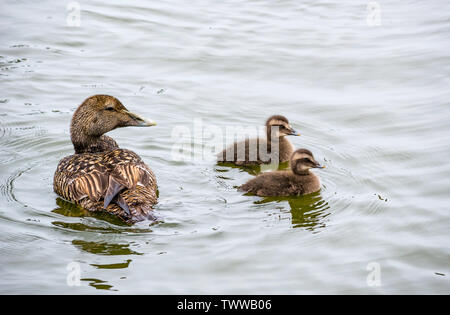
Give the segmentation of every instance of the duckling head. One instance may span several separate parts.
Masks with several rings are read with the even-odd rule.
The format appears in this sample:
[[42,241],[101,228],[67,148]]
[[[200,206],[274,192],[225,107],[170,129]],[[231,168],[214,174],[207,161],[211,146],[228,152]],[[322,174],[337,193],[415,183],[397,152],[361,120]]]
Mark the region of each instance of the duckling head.
[[315,159],[313,155],[310,150],[304,149],[299,149],[295,151],[294,151],[291,157],[290,164],[292,170],[295,174],[299,175],[303,175],[308,174],[310,168],[325,168],[325,166],[320,165]]
[[288,119],[285,117],[281,115],[274,115],[270,117],[269,117],[266,122],[266,127],[268,139],[271,139],[271,135],[279,138],[290,135],[299,136],[300,136],[300,133],[293,129],[293,128],[289,123]]
[[76,110],[72,118],[70,132],[71,130],[71,138],[76,152],[96,141],[99,137],[108,132],[117,128],[132,126],[141,127],[155,126],[155,122],[144,118],[127,110],[127,108],[115,97],[107,95],[95,95],[86,99]]

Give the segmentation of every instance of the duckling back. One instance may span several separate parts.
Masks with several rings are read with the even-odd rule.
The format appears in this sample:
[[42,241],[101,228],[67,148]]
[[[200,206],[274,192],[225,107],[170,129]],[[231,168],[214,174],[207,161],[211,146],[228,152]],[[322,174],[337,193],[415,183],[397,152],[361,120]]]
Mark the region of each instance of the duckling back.
[[[218,162],[228,163],[232,163],[236,165],[253,165],[268,164],[274,162],[284,162],[288,161],[293,151],[293,147],[290,141],[283,137],[273,143],[261,138],[247,139],[243,141],[232,144],[217,155]],[[272,161],[275,157],[277,161]],[[272,143],[274,147],[272,149]]]
[[299,196],[315,192],[320,190],[320,180],[315,174],[311,172],[305,175],[298,175],[289,170],[285,171],[275,171],[261,174],[250,180],[240,187],[240,190],[254,194],[258,196]]

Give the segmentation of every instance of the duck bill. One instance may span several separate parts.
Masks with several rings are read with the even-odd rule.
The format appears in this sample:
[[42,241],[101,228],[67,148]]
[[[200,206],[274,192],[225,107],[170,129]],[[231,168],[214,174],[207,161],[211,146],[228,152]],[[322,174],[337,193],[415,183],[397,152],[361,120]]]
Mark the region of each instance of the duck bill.
[[323,165],[317,164],[313,167],[316,168],[323,169],[326,167]]
[[155,126],[156,124],[156,122],[152,120],[142,117],[134,113],[125,110],[124,113],[126,113],[131,119],[131,121],[126,125],[130,126],[143,127]]
[[300,136],[301,134],[297,131],[293,129],[289,132],[288,136],[289,135],[296,136]]

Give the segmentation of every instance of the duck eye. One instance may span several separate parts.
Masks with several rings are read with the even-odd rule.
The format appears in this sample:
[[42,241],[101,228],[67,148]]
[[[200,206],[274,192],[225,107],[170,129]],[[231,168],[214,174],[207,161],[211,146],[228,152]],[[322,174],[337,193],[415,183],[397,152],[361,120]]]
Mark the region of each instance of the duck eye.
[[114,111],[115,110],[114,107],[110,106],[109,106],[105,108],[105,110],[110,111]]

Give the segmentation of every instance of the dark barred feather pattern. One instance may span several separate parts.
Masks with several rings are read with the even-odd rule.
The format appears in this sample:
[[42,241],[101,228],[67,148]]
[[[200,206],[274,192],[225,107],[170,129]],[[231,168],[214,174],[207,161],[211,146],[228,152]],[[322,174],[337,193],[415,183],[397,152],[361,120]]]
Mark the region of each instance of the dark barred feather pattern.
[[[64,198],[78,204],[91,211],[106,211],[118,216],[128,222],[134,222],[154,217],[151,213],[152,207],[157,202],[157,186],[156,179],[153,173],[136,153],[125,149],[116,149],[109,152],[97,153],[86,153],[76,154],[63,158],[59,163],[54,178],[54,191]],[[105,199],[108,195],[112,201],[105,206]]]
[[156,220],[156,217],[152,214],[153,206],[157,201],[157,196],[156,189],[150,189],[147,187],[137,186],[133,189],[128,189],[119,194],[118,198],[123,198],[128,206],[131,213],[131,217],[118,205],[114,203],[109,204],[105,210],[103,207],[103,202],[99,201],[93,201],[88,198],[85,198],[79,203],[82,207],[91,211],[106,211],[116,216],[129,223],[139,222],[147,219]]

